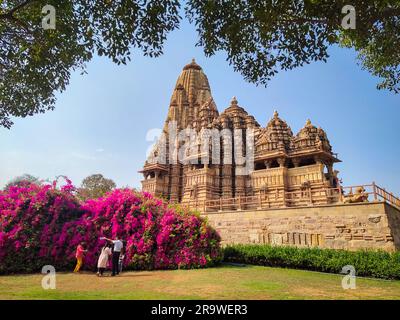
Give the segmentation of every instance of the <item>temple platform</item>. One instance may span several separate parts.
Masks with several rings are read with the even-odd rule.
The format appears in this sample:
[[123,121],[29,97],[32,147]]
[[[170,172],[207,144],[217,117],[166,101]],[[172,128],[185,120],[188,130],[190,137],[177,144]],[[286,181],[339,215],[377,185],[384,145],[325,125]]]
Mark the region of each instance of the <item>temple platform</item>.
[[210,224],[218,231],[222,238],[222,245],[233,244],[256,244],[289,245],[301,247],[314,247],[351,250],[364,249],[378,249],[388,251],[395,251],[400,249],[400,209],[384,201],[373,201],[374,202],[332,204],[291,208],[240,210],[225,211],[201,214],[207,217]]

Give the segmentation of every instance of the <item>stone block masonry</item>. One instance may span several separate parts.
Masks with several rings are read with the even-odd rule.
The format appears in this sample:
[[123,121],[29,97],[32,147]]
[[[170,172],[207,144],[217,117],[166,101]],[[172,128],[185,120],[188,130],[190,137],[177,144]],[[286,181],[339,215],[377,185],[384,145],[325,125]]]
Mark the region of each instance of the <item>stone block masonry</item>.
[[387,251],[395,251],[400,249],[400,210],[384,202],[367,202],[369,203],[340,204],[320,206],[262,210],[227,211],[203,214],[222,237],[222,245],[233,244],[256,244],[289,245],[301,247],[314,247],[351,250],[364,249],[379,249]]

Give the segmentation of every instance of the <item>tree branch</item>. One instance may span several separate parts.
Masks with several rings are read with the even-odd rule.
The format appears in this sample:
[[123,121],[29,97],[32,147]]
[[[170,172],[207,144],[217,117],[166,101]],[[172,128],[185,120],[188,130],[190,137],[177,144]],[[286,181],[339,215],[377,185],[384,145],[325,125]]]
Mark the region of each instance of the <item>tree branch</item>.
[[31,33],[30,29],[29,31],[29,26],[25,23],[19,19],[15,17],[12,15],[8,16],[8,15],[4,17],[3,18],[3,19],[11,21],[15,24],[19,26],[25,30],[26,32]]
[[16,6],[6,13],[0,14],[0,20],[8,19],[9,20],[13,18],[14,13],[28,5],[38,0],[27,0]]
[[28,33],[32,34],[32,33],[29,29],[29,25],[24,22],[18,18],[14,16],[15,13],[20,10],[32,3],[38,1],[36,0],[25,0],[25,1],[16,6],[10,10],[6,13],[0,14],[0,20],[9,20],[23,29]]
[[5,15],[12,15],[17,11],[21,9],[29,4],[34,2],[38,0],[27,0],[25,1],[13,8],[8,12],[4,14],[0,15],[0,17],[4,16]]
[[316,23],[327,24],[330,22],[326,19],[319,19],[311,18],[297,17],[289,16],[287,19],[283,18],[284,19],[280,19],[276,20],[279,22],[283,22],[288,23],[286,22],[293,23],[301,24],[306,23]]
[[389,17],[400,16],[400,8],[388,8],[384,9],[381,15],[381,17],[387,18]]

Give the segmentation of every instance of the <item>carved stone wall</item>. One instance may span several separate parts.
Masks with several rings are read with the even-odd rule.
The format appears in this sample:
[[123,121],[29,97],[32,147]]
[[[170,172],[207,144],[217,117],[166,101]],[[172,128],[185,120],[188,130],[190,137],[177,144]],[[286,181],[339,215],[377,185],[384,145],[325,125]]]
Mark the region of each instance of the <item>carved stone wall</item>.
[[270,210],[234,211],[205,214],[209,222],[221,235],[223,245],[236,243],[249,244],[294,245],[300,247],[315,247],[352,250],[363,249],[381,249],[387,251],[392,251],[400,249],[400,210],[382,202],[368,203],[330,205],[315,207],[291,208]]

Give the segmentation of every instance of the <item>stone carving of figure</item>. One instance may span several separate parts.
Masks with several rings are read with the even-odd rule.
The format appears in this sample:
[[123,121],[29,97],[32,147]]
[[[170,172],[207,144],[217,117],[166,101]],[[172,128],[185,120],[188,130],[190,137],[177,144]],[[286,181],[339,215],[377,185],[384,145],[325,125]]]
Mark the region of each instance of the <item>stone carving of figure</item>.
[[284,151],[285,149],[285,145],[283,141],[279,141],[278,144],[278,150]]
[[368,195],[365,191],[364,187],[358,187],[356,190],[356,192],[354,194],[351,192],[347,195],[344,196],[344,203],[354,203],[367,202],[368,200]]
[[316,145],[317,149],[323,149],[324,145],[319,136],[317,136],[316,139]]
[[311,184],[310,181],[307,180],[302,183],[300,188],[301,192],[301,196],[303,197],[307,197],[308,196],[308,192],[309,192],[311,188]]
[[190,192],[191,199],[197,199],[198,188],[196,183],[192,188],[191,190],[191,194]]

